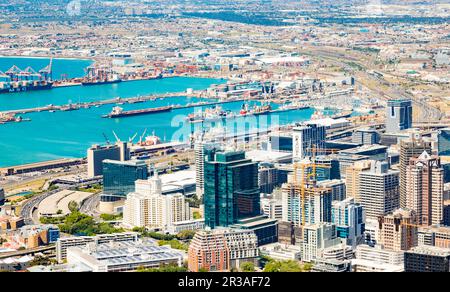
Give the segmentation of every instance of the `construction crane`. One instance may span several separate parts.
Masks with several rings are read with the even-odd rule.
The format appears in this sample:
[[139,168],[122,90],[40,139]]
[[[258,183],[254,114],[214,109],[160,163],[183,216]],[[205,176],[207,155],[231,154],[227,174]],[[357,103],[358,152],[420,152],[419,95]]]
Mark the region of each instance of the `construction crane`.
[[[337,149],[319,149],[314,145],[310,148],[312,162],[308,163],[295,162],[293,165],[294,173],[294,184],[296,187],[299,186],[298,182],[298,178],[297,176],[299,168],[301,168],[301,180],[300,185],[301,195],[302,225],[303,226],[305,225],[306,217],[305,201],[306,195],[306,187],[311,181],[315,183],[317,180],[317,168],[331,169],[331,166],[322,164],[315,163],[316,155],[317,153],[321,153],[334,154],[341,150]],[[306,175],[306,183],[305,180],[305,170],[308,168],[312,168],[312,171]]]
[[[325,165],[313,163],[300,163],[296,162],[298,163],[294,163],[294,187],[300,187],[301,195],[301,202],[302,220],[301,225],[304,226],[306,221],[306,210],[305,206],[306,192],[307,185],[311,182],[315,184],[317,180],[317,167],[324,168],[332,168],[328,165]],[[301,181],[299,186],[298,181],[297,174],[300,167],[302,171],[301,176]],[[312,172],[306,175],[306,181],[305,178],[305,170],[312,167]],[[311,217],[311,213],[309,216]]]

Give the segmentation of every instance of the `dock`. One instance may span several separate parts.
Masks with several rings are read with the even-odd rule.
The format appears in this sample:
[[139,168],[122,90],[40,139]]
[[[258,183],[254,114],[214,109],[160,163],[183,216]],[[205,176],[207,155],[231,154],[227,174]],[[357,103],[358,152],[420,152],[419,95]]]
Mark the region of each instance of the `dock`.
[[[53,105],[51,104],[46,106],[34,108],[5,111],[0,113],[4,115],[11,115],[26,114],[40,112],[72,111],[77,110],[108,105],[118,105],[142,103],[159,99],[184,96],[191,97],[208,98],[205,91],[196,91],[191,94],[187,94],[184,92],[180,92],[145,96],[129,98],[117,98],[100,101],[88,102],[71,104],[61,105]],[[223,101],[204,102],[192,103],[184,105],[171,105],[172,110],[192,108],[196,107],[211,106],[236,102],[241,102],[261,99],[258,97],[254,98],[245,98],[222,100]]]
[[46,106],[26,109],[11,110],[0,112],[5,115],[27,114],[32,113],[38,112],[55,111],[66,111],[84,109],[112,104],[130,104],[141,103],[149,101],[153,101],[159,99],[165,98],[185,96],[192,97],[205,97],[205,91],[196,91],[189,95],[184,92],[168,93],[164,94],[152,95],[129,98],[121,98],[119,97],[111,99],[100,101],[87,102],[62,105],[53,105],[51,104]]

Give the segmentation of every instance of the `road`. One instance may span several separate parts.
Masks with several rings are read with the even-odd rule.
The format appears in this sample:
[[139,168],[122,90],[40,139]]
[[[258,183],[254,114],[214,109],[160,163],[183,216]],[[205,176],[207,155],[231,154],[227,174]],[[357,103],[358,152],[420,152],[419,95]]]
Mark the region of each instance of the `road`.
[[[91,182],[89,183],[82,183],[74,185],[69,186],[69,185],[60,186],[58,189],[38,195],[28,200],[23,204],[20,212],[20,216],[24,218],[25,224],[30,225],[39,224],[39,219],[35,211],[41,202],[47,198],[55,194],[64,190],[73,189],[77,188],[91,185],[96,182]],[[84,208],[87,212],[94,212],[95,209],[98,203],[95,202],[95,200],[89,201],[89,199],[87,200],[91,203],[83,204]]]
[[63,190],[69,188],[63,188],[59,189],[44,193],[36,196],[28,200],[22,205],[20,213],[20,216],[23,217],[26,225],[31,225],[39,223],[37,218],[33,218],[33,212],[43,200]]
[[[354,72],[359,83],[364,86],[377,93],[381,97],[385,99],[390,99],[407,98],[412,100],[417,107],[421,109],[419,117],[420,121],[439,121],[442,117],[440,110],[432,106],[426,102],[420,99],[415,97],[410,93],[396,85],[389,82],[383,78],[380,78],[372,75],[367,72],[369,65],[363,64],[360,59],[356,58],[348,53],[341,53],[334,51],[330,51],[323,49],[315,49],[313,50],[300,50],[304,53],[311,56],[328,60],[344,68],[350,72],[355,71],[351,68],[353,64],[358,66],[362,69],[360,71]],[[368,81],[372,81],[377,83],[376,86],[369,86]]]
[[80,211],[81,213],[86,214],[93,217],[97,217],[101,215],[100,213],[96,211],[98,206],[100,202],[100,194],[93,194],[93,195],[83,202],[82,207],[81,205]]
[[56,249],[55,245],[48,245],[50,246],[45,246],[32,249],[22,250],[12,252],[0,253],[0,259],[4,259],[12,257],[18,257],[28,255],[33,255],[37,253],[53,253]]

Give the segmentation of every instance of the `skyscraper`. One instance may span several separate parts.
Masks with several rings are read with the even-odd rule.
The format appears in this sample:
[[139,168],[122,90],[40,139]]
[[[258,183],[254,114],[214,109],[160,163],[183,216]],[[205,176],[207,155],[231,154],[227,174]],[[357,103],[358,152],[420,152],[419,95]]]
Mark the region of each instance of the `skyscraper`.
[[349,198],[343,201],[334,201],[332,204],[332,223],[336,224],[337,228],[337,236],[346,240],[347,245],[354,247],[358,244],[362,242],[365,229],[365,220],[364,215],[363,208],[360,204],[356,203],[353,198]]
[[366,128],[368,129],[362,129],[358,130],[353,134],[352,138],[352,142],[356,144],[363,145],[369,145],[378,144],[380,139],[380,134],[374,129]]
[[347,167],[346,172],[346,197],[350,198],[354,198],[356,202],[361,202],[360,193],[360,173],[364,171],[370,170],[372,161],[368,160],[363,160],[365,161],[360,161],[356,162],[351,166]]
[[120,149],[118,145],[108,145],[106,146],[94,145],[87,150],[88,174],[89,177],[99,176],[103,174],[103,164],[102,164],[104,160],[115,160],[119,161],[121,157],[120,153]]
[[206,155],[206,159],[204,167],[205,185],[204,195],[205,213],[205,225],[214,228],[219,226],[226,227],[235,223],[238,219],[242,219],[256,216],[260,214],[260,194],[258,182],[258,163],[255,163],[245,157],[245,152],[218,152],[212,155]]
[[0,188],[0,206],[4,205],[5,201],[5,193],[3,189],[4,188]]
[[413,109],[411,100],[390,100],[387,105],[386,122],[386,132],[391,133],[396,133],[400,131],[408,129],[412,127]]
[[293,133],[293,156],[294,160],[301,160],[312,156],[312,149],[315,148],[316,150],[316,155],[325,154],[319,150],[325,150],[326,131],[326,127],[313,124],[306,124],[299,127],[294,128]]
[[438,135],[438,155],[441,156],[450,156],[450,128],[447,128],[439,130]]
[[431,142],[426,141],[422,138],[420,134],[416,133],[411,134],[409,138],[400,141],[400,208],[406,208],[406,198],[407,194],[406,185],[406,179],[407,167],[410,163],[410,159],[419,157],[424,151],[431,153],[432,149]]
[[414,211],[401,209],[398,209],[391,214],[384,216],[380,216],[378,219],[377,244],[382,245],[386,250],[399,251],[406,251],[418,245],[418,234],[417,219]]
[[444,203],[443,199],[444,191],[444,171],[440,164],[440,159],[436,156],[430,156],[427,152],[423,152],[418,158],[411,158],[410,163],[406,170],[406,206],[407,208],[416,212],[418,219],[419,225],[426,225],[443,224],[443,213]]
[[114,202],[125,198],[127,194],[135,191],[135,180],[148,179],[148,168],[145,162],[140,160],[130,161],[123,161],[103,160],[103,185],[104,189],[101,198],[101,202]]
[[321,250],[340,244],[341,240],[337,236],[336,225],[329,223],[317,223],[319,224],[307,225],[303,228],[302,255],[301,259],[305,262],[311,262],[315,260],[319,255]]
[[367,218],[377,219],[379,216],[383,216],[395,210],[399,207],[399,172],[397,171],[389,170],[389,165],[384,162],[377,162],[372,164],[371,170],[362,172],[359,175],[359,187],[360,201],[364,209]]
[[346,199],[346,182],[343,180],[324,180],[326,181],[322,181],[318,182],[318,186],[331,189],[332,195],[332,200],[335,201],[342,201]]
[[196,182],[196,193],[198,198],[201,199],[204,194],[204,167],[206,155],[213,155],[215,149],[219,147],[219,145],[215,143],[211,142],[207,142],[202,140],[199,141],[194,144],[195,158]]
[[305,186],[304,200],[305,199],[304,205],[302,202],[302,192],[300,186],[294,184],[291,181],[290,183],[284,184],[282,188],[282,217],[284,222],[293,222],[295,226],[299,226],[303,225],[303,211],[302,207],[304,206],[305,224],[314,224],[326,222],[331,222],[331,209],[333,197],[332,189],[318,186],[313,184]]

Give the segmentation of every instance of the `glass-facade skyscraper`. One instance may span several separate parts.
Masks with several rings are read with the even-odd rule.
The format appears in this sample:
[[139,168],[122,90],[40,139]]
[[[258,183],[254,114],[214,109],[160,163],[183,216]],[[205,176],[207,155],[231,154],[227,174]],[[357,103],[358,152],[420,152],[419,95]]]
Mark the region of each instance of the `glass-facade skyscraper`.
[[391,133],[396,133],[400,131],[408,129],[412,127],[413,113],[413,108],[411,100],[389,100],[387,106],[386,132]]
[[114,202],[126,198],[127,194],[135,191],[135,184],[136,180],[144,180],[148,178],[148,168],[145,162],[137,160],[135,161],[123,161],[103,160],[103,183],[104,189],[101,198],[101,202]]
[[205,224],[211,228],[220,227],[227,227],[242,219],[256,216],[260,214],[260,192],[258,182],[258,163],[253,162],[245,157],[245,152],[216,152],[213,150],[205,154],[204,176],[205,174],[204,185]]
[[438,155],[441,156],[450,156],[450,128],[447,128],[439,130],[438,137]]

